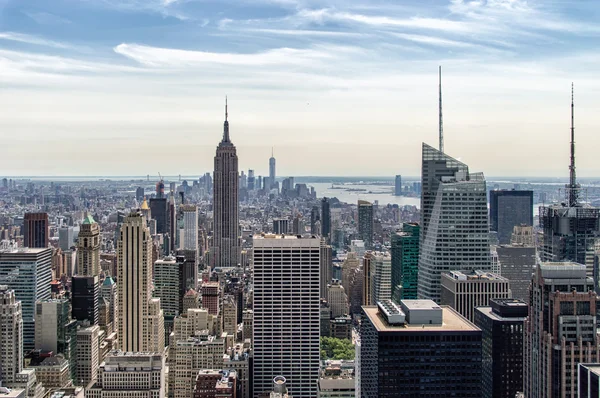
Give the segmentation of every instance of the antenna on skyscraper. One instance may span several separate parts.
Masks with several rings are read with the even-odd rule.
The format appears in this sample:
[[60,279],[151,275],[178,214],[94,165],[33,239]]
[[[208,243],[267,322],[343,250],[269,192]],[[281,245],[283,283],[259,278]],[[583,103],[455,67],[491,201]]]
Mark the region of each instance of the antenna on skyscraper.
[[571,99],[571,132],[570,155],[570,164],[569,168],[570,172],[570,176],[568,194],[568,202],[569,206],[576,206],[578,202],[579,190],[576,180],[575,157],[574,120],[574,86],[572,82]]
[[225,121],[229,120],[228,119],[228,108],[227,101],[227,97],[226,95],[225,102]]
[[444,152],[443,130],[442,106],[442,95],[441,74],[441,64],[439,67],[439,148],[440,152]]

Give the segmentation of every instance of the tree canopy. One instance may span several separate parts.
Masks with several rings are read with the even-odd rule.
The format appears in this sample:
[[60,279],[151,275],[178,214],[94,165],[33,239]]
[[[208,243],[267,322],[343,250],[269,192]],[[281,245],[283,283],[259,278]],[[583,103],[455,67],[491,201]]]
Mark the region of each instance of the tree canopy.
[[348,360],[353,360],[355,357],[355,347],[351,340],[345,339],[340,339],[332,337],[321,337],[321,359]]

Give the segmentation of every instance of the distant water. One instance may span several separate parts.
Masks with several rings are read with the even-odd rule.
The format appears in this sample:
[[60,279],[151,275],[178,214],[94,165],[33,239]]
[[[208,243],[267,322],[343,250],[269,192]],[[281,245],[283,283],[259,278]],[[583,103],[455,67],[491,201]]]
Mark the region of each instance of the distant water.
[[393,186],[379,185],[370,185],[354,184],[334,185],[337,187],[342,187],[345,189],[332,189],[332,183],[315,183],[307,182],[306,185],[314,187],[319,198],[326,197],[335,197],[342,202],[356,204],[358,200],[365,200],[371,202],[378,201],[380,206],[385,206],[388,204],[396,204],[400,206],[409,205],[420,207],[420,197],[415,197],[395,196],[392,194],[393,190]]

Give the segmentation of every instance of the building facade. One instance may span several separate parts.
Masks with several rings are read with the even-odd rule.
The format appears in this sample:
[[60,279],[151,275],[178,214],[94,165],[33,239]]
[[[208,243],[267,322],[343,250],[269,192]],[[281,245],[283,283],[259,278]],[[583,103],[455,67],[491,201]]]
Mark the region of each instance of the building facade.
[[586,276],[586,265],[570,262],[540,263],[537,267],[531,284],[529,314],[525,323],[524,346],[524,392],[526,397],[557,398],[577,398],[577,363],[600,362],[596,317],[597,296],[594,290],[593,278]]
[[319,238],[306,238],[294,236],[255,235],[253,253],[254,275],[253,341],[254,347],[254,375],[253,386],[254,398],[271,390],[274,375],[286,374],[291,395],[297,398],[317,396],[317,380],[319,373],[320,343],[319,339],[320,323],[319,271],[321,242]]
[[34,318],[36,301],[49,299],[51,295],[50,288],[50,283],[52,279],[51,262],[52,250],[48,248],[19,248],[10,245],[0,246],[0,285],[5,285],[10,289],[14,290],[16,299],[21,301],[23,324],[23,349],[26,353],[34,348],[35,332],[35,325]]
[[77,253],[77,274],[81,276],[96,276],[100,275],[100,253],[101,239],[99,227],[91,215],[87,215],[80,227],[80,231],[78,236]]
[[499,244],[510,244],[513,227],[521,225],[533,226],[533,190],[490,190],[490,230],[497,232]]
[[364,306],[361,333],[359,362],[360,382],[360,396],[364,398],[432,396],[453,396],[465,398],[481,398],[481,369],[482,337],[481,330],[464,318],[450,307],[441,307],[430,300],[403,300],[399,306],[389,300],[374,306]]
[[489,272],[475,271],[450,271],[442,274],[441,293],[441,304],[450,306],[470,321],[473,322],[476,308],[482,306],[486,307],[490,305],[490,299],[496,298],[500,299],[511,298],[511,294],[509,282],[506,278]]
[[[162,310],[158,309],[159,315],[153,314],[152,310],[156,311],[152,296],[153,269],[152,264],[152,238],[144,218],[140,212],[132,212],[125,220],[121,227],[117,246],[118,274],[118,339],[121,350],[128,352],[162,352],[164,348],[164,326],[156,328],[154,323],[163,321]],[[157,328],[163,339],[153,334]],[[158,345],[153,345],[156,340]],[[158,303],[160,308],[160,299]]]
[[363,200],[358,200],[358,233],[359,239],[363,241],[366,249],[371,251],[373,248],[374,222],[373,206],[370,202]]
[[528,314],[528,306],[524,301],[512,299],[491,299],[489,307],[478,307],[475,311],[475,323],[482,331],[482,367],[483,373],[482,398],[498,398],[515,397],[516,393],[523,391],[523,344],[524,322]]
[[49,227],[48,214],[41,212],[39,213],[25,213],[24,218],[24,246],[30,248],[47,248],[49,243]]
[[418,272],[419,250],[419,236],[420,226],[416,223],[404,223],[401,232],[396,232],[391,235],[391,249],[392,273],[391,277],[392,293],[393,300],[398,303],[403,299],[417,299]]
[[420,251],[418,281],[418,298],[431,299],[440,303],[441,283],[441,273],[454,270],[478,270],[489,271],[491,267],[486,183],[482,173],[470,173],[466,165],[423,143],[423,160],[422,225],[420,243]]
[[16,375],[21,372],[23,365],[23,323],[21,302],[16,299],[14,290],[9,289],[7,285],[0,285],[0,381],[6,385],[12,385],[16,380]]
[[230,139],[226,105],[223,137],[217,148],[214,160],[213,214],[214,219],[213,250],[214,266],[221,267],[234,267],[238,265],[241,249],[239,239],[239,186],[238,159],[235,146]]
[[72,310],[72,318],[79,321],[88,321],[93,325],[97,325],[99,321],[99,310],[100,290],[99,279],[98,275],[93,276],[73,276],[71,280],[72,284],[71,290],[72,294],[71,298]]

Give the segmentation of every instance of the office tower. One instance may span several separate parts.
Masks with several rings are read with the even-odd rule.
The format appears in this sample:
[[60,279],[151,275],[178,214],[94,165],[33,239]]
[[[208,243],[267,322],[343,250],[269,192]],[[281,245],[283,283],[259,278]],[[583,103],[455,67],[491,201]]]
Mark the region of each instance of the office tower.
[[167,198],[164,197],[160,198],[150,198],[150,214],[152,219],[156,221],[156,234],[165,234],[169,232],[168,217],[168,203]]
[[587,265],[587,276],[593,276],[594,257],[596,241],[600,235],[600,209],[580,201],[581,188],[576,179],[575,162],[574,113],[573,91],[572,93],[571,104],[571,137],[570,178],[569,183],[565,187],[566,198],[564,203],[539,207],[539,223],[543,233],[539,243],[538,252],[541,260],[546,262],[569,261]]
[[21,302],[16,299],[14,290],[9,289],[7,285],[0,285],[0,383],[11,385],[16,381],[16,375],[21,372],[23,365],[23,323]]
[[[191,289],[197,290],[198,276],[197,251],[184,249],[177,251],[175,257],[180,269],[179,271],[180,285],[180,300],[185,293]],[[180,306],[180,313],[181,311],[181,304]]]
[[578,372],[578,398],[594,398],[600,396],[600,363],[588,363],[584,364],[582,363],[577,366]]
[[179,246],[183,249],[188,250],[193,250],[198,251],[198,231],[199,227],[198,222],[198,209],[196,205],[181,205],[178,209],[182,212],[183,218],[183,237],[182,244]]
[[533,227],[529,226],[516,226],[515,225],[510,244],[497,246],[496,249],[500,270],[500,275],[509,280],[512,297],[529,303],[529,286],[531,282],[531,277],[534,272],[536,261],[536,250],[533,241]]
[[344,288],[338,280],[334,280],[328,287],[327,302],[329,306],[330,312],[330,318],[336,318],[345,315],[349,314],[348,301]]
[[267,187],[267,188],[271,188],[275,184],[276,180],[276,160],[274,157],[274,152],[272,147],[272,154],[269,160],[269,177],[271,185],[271,187]]
[[401,232],[392,233],[391,238],[391,250],[392,272],[391,279],[393,300],[398,303],[403,299],[417,299],[418,271],[419,247],[419,236],[420,226],[416,223],[404,223]]
[[168,225],[169,237],[170,239],[168,248],[169,252],[166,254],[171,254],[171,252],[175,250],[176,246],[176,231],[177,225],[176,214],[176,207],[174,194],[174,190],[172,189],[169,194],[168,213]]
[[523,390],[523,343],[524,321],[528,314],[528,305],[521,300],[509,299],[490,299],[490,306],[476,308],[474,320],[476,325],[482,330],[482,348],[483,398],[494,398],[515,397],[516,393]]
[[118,331],[118,291],[117,286],[113,279],[108,275],[104,280],[101,286],[100,291],[100,296],[103,301],[105,301],[108,308],[108,318],[105,325],[106,333],[107,336],[111,334],[112,331]]
[[370,251],[364,254],[363,260],[363,264],[362,269],[363,273],[362,278],[362,305],[376,305],[376,303],[372,301],[373,295],[373,289],[375,269],[374,258],[374,254]]
[[97,324],[92,326],[82,328],[77,331],[77,351],[76,374],[76,379],[74,380],[74,384],[80,386],[87,387],[91,382],[95,382],[97,379],[99,360],[99,342],[100,328]]
[[237,305],[235,299],[232,295],[226,294],[228,295],[224,295],[222,302],[222,318],[223,324],[221,330],[231,336],[233,336],[237,341]]
[[59,228],[59,246],[61,250],[65,251],[69,250],[74,244],[74,231],[73,227],[69,226],[64,226]]
[[219,267],[236,267],[239,261],[240,247],[238,231],[239,227],[238,170],[238,160],[236,152],[236,148],[230,140],[227,107],[226,102],[224,129],[223,137],[217,148],[214,160],[214,180],[213,213],[214,223],[213,244],[214,266]]
[[62,354],[70,363],[69,371],[71,380],[76,377],[76,342],[77,322],[70,317],[70,307],[68,299],[48,299],[36,302],[35,313],[35,350],[40,349],[46,351],[51,351],[55,354]]
[[254,170],[250,169],[249,171],[248,169],[248,177],[247,182],[248,190],[250,190],[251,191],[256,189],[255,177]]
[[211,315],[219,315],[219,282],[204,282],[201,287],[202,305],[203,308],[206,308]]
[[492,190],[490,193],[490,230],[498,232],[498,239],[500,244],[509,244],[514,226],[524,225],[533,226],[533,190]]
[[160,303],[165,319],[165,324],[167,336],[172,328],[174,317],[179,315],[182,304],[183,297],[186,292],[185,285],[182,286],[180,273],[181,269],[175,258],[171,257],[166,257],[163,259],[159,260],[154,263],[154,270],[153,274],[154,282],[154,297],[160,298]]
[[556,397],[573,398],[577,396],[577,378],[576,367],[578,363],[600,362],[599,345],[596,321],[597,296],[594,292],[594,283],[592,278],[586,275],[586,265],[570,262],[540,263],[535,270],[530,291],[531,300],[529,310],[529,316],[525,322],[524,347],[524,392],[526,397]]
[[289,231],[289,220],[285,218],[276,218],[272,220],[273,228],[273,233],[276,234],[287,234]]
[[100,275],[100,253],[101,239],[99,226],[95,221],[92,216],[88,214],[84,219],[80,227],[77,246],[77,274],[83,276],[96,276]]
[[328,198],[324,197],[321,201],[321,236],[327,239],[330,239],[331,235],[331,218],[330,203]]
[[311,235],[316,235],[318,234],[317,227],[317,222],[320,222],[320,212],[318,207],[317,206],[313,206],[311,210]]
[[[152,238],[143,216],[140,212],[133,212],[128,215],[120,228],[120,237],[117,243],[118,277],[118,332],[120,349],[127,352],[162,352],[164,348],[164,326],[156,328],[155,322],[160,322],[163,318],[162,311],[158,310],[160,314],[157,319],[155,300],[160,304],[159,299],[152,299]],[[157,333],[162,333],[162,345],[154,334],[155,328]],[[153,345],[155,341],[159,341],[158,346]]]
[[252,339],[253,337],[253,319],[254,317],[253,310],[244,310],[243,313],[243,322],[242,337],[242,341],[245,341],[247,339]]
[[165,359],[161,353],[139,353],[112,351],[105,359],[98,369],[98,381],[86,388],[85,393],[86,398],[165,398],[166,382],[165,378],[166,368]]
[[402,196],[402,180],[401,175],[396,175],[395,178],[395,187],[394,192],[395,196]]
[[49,231],[48,213],[25,213],[24,218],[24,246],[30,248],[47,248],[49,240]]
[[71,290],[72,294],[71,300],[72,304],[72,315],[73,319],[80,321],[88,320],[91,325],[97,325],[99,321],[99,306],[100,292],[99,277],[97,276],[72,276],[72,286]]
[[332,282],[333,276],[333,256],[332,247],[327,244],[325,240],[321,240],[320,247],[320,282],[319,286],[320,298],[327,299],[327,288],[328,284]]
[[143,187],[137,187],[136,190],[136,199],[138,202],[142,202],[144,199],[145,192]]
[[375,303],[391,299],[391,258],[389,254],[385,253],[375,253],[371,261],[371,269],[372,287],[371,296],[372,294],[371,302]]
[[445,271],[460,270],[480,270],[487,271],[491,269],[486,183],[482,173],[470,173],[466,165],[423,143],[423,170],[422,217],[418,282],[418,297],[431,299],[439,303],[440,297],[441,273]]
[[[267,235],[261,236],[255,235],[253,253],[254,275],[254,328],[253,332],[254,344],[254,396],[270,391],[274,375],[286,374],[292,397],[299,398],[316,396],[316,382],[319,372],[319,352],[320,307],[319,276],[321,243],[319,238]],[[285,312],[281,308],[289,308]]]
[[358,233],[359,239],[363,241],[367,250],[373,250],[373,207],[372,203],[362,200],[358,200]]
[[51,262],[52,248],[19,248],[9,245],[0,246],[0,285],[6,285],[10,289],[14,290],[16,299],[21,301],[23,322],[23,348],[26,353],[34,348],[35,332],[35,325],[34,318],[36,301],[51,298],[50,283],[52,279]]
[[491,298],[511,298],[511,293],[509,285],[509,281],[505,278],[493,273],[482,271],[451,271],[442,273],[441,288],[441,304],[450,306],[467,319],[473,323],[475,308],[482,306],[487,307]]
[[481,398],[481,378],[482,332],[450,307],[441,307],[430,300],[403,300],[400,306],[388,300],[373,306],[363,306],[364,319],[361,327],[360,362],[357,366],[360,370],[360,396],[364,398],[387,397],[443,396]]

